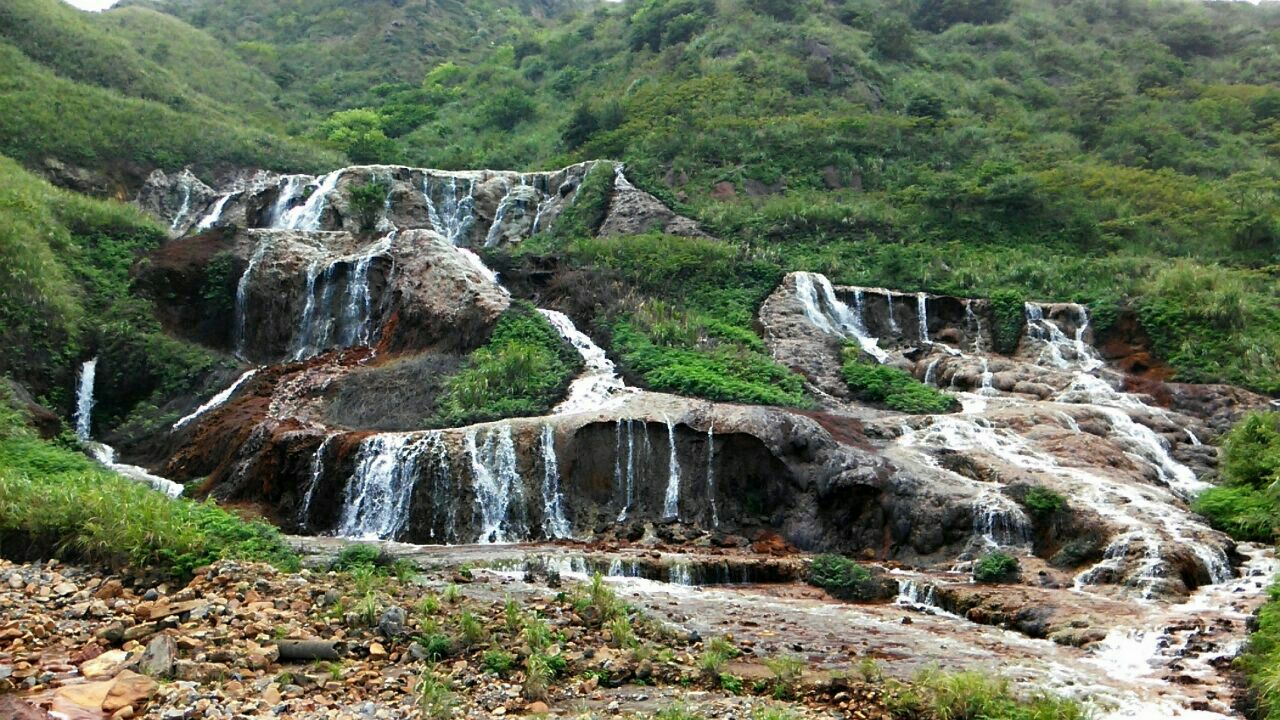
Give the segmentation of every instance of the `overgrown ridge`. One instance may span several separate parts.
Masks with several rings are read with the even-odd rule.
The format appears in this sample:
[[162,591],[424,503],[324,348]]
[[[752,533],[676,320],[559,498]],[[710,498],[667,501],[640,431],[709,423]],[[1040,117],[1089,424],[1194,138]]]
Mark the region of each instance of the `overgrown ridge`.
[[0,246],[0,660],[0,715],[22,717],[448,717],[869,718],[1280,717],[1272,582],[1280,457],[1274,134],[1278,96],[1269,46],[1280,18],[1269,5],[898,1],[649,0],[616,4],[533,0],[260,3],[151,0],[88,15],[50,0],[17,0],[0,9],[0,98]]

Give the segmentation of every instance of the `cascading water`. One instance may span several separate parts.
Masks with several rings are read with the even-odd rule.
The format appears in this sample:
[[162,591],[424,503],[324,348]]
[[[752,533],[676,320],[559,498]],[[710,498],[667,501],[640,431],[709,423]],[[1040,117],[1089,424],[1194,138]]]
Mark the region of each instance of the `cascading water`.
[[327,435],[313,455],[307,488],[299,505],[297,520],[300,526],[305,527],[309,524],[310,510],[315,492],[323,476],[325,456],[331,442],[336,435]]
[[450,177],[448,186],[444,191],[439,205],[434,201],[433,194],[432,179],[430,175],[425,175],[423,179],[423,192],[433,228],[455,246],[469,233],[475,222],[474,199],[475,179],[470,180],[468,188],[462,198],[458,198],[458,185],[456,177]]
[[878,339],[869,336],[857,317],[846,304],[839,300],[831,283],[825,276],[815,273],[799,272],[794,274],[797,299],[802,305],[806,318],[823,332],[856,339],[863,351],[872,356],[882,363],[888,359],[888,353],[878,347]]
[[1061,369],[1076,369],[1083,372],[1090,372],[1103,366],[1103,361],[1084,339],[1084,335],[1088,328],[1089,319],[1087,309],[1080,305],[1070,305],[1078,319],[1074,338],[1068,338],[1058,325],[1044,316],[1044,308],[1039,304],[1027,302],[1024,306],[1028,336],[1042,344],[1038,363]]
[[234,343],[235,355],[243,359],[247,340],[248,290],[254,271],[261,262],[269,248],[270,242],[267,237],[260,237],[243,274],[238,281],[235,302],[235,328]]
[[311,231],[320,230],[321,219],[327,207],[330,193],[334,191],[345,170],[338,170],[322,177],[317,188],[302,205],[289,209],[273,227],[280,229]]
[[523,484],[519,475],[511,425],[503,424],[485,431],[483,440],[477,437],[481,431],[472,428],[464,437],[465,451],[470,464],[481,531],[476,543],[503,543],[523,540],[524,524],[519,516],[524,508]]
[[199,406],[191,413],[175,422],[171,428],[176,430],[182,427],[211,410],[220,406],[229,400],[240,387],[258,372],[258,368],[254,368],[247,371],[240,376],[228,387],[221,391]]
[[202,232],[211,228],[220,220],[225,207],[234,195],[234,193],[230,193],[221,196],[207,215],[199,221],[196,227],[197,232]]
[[712,527],[719,527],[719,522],[716,500],[715,465],[715,445],[714,426],[709,426],[707,432],[707,458],[706,481],[706,489],[712,521]]
[[980,538],[990,547],[1011,548],[1025,548],[1030,546],[1032,533],[1030,523],[1026,516],[1016,504],[996,492],[984,491],[978,497],[974,507],[973,530],[976,537]]
[[553,413],[558,415],[582,412],[596,412],[618,406],[622,400],[622,395],[627,389],[624,382],[618,375],[614,363],[609,360],[604,350],[594,343],[590,337],[578,330],[570,318],[555,310],[539,309],[541,313],[563,338],[575,348],[583,359],[584,372],[570,385],[566,399],[554,408]]
[[[317,257],[308,267],[305,293],[306,301],[291,343],[291,357],[295,360],[305,359],[331,347],[352,347],[369,345],[374,338],[374,309],[370,284],[370,270],[375,259],[389,254],[398,231],[391,230],[378,242],[359,255],[342,257],[326,261]],[[340,296],[342,303],[336,309],[334,300]]]
[[486,247],[493,247],[497,245],[501,237],[502,227],[506,220],[506,217],[515,202],[513,190],[508,184],[506,187],[506,191],[495,212],[494,220],[487,233],[484,245]]
[[560,476],[555,448],[554,428],[549,424],[542,427],[541,442],[541,450],[544,472],[542,488],[543,508],[543,530],[545,537],[557,539],[568,538],[572,536],[571,526],[565,515],[565,500],[560,487]]
[[[456,249],[472,267],[484,278],[495,284],[500,284],[499,276],[496,272],[487,266],[479,256],[473,251],[467,248],[460,248]],[[505,288],[501,289],[506,292]]]
[[664,416],[669,441],[668,480],[664,498],[664,506],[663,515],[664,519],[679,519],[680,479],[680,471],[675,438],[675,427],[673,421],[668,417]]
[[635,475],[636,466],[634,430],[633,425],[635,421],[629,419],[625,420],[620,419],[615,421],[615,474],[614,481],[615,487],[624,488],[624,504],[617,517],[618,522],[625,521],[634,503]]
[[994,376],[989,367],[989,362],[988,358],[984,356],[981,360],[981,384],[979,394],[986,395],[992,395],[996,392],[993,386],[993,380]]
[[403,529],[408,519],[413,490],[418,479],[418,460],[431,444],[440,442],[439,432],[420,435],[399,433],[372,435],[361,442],[355,464],[355,469],[345,488],[343,509],[336,534],[343,537],[366,539],[394,539]]
[[901,330],[896,320],[894,304],[894,293],[885,290],[885,295],[887,306],[887,317],[890,330],[895,336],[900,335]]
[[941,361],[942,357],[936,357],[927,364],[923,381],[926,385],[937,386],[936,375],[936,371],[937,367]]
[[189,181],[184,177],[180,182],[183,192],[182,200],[179,209],[175,215],[170,227],[170,231],[176,231],[182,221],[186,218],[190,211],[191,185]]
[[268,225],[275,228],[283,219],[295,200],[307,184],[316,181],[312,176],[302,175],[288,175],[280,179],[278,194],[268,217]]
[[97,358],[96,357],[82,363],[77,386],[77,398],[75,416],[77,438],[84,442],[91,438],[92,413],[94,402],[94,388],[96,377]]
[[931,343],[928,327],[927,304],[927,294],[920,291],[917,295],[917,311],[919,334],[920,342],[927,344]]

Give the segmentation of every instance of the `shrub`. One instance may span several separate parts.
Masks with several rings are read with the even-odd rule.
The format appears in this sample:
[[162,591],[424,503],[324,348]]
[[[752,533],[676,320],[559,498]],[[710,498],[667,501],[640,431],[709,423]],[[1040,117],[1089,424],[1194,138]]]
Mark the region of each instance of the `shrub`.
[[878,599],[884,595],[880,581],[869,570],[850,559],[839,555],[819,555],[812,560],[806,570],[805,578],[808,583],[824,589],[836,597],[847,600],[864,601]]
[[763,662],[774,675],[773,696],[782,699],[794,697],[797,686],[803,674],[806,664],[801,658],[788,656],[764,658]]
[[1280,508],[1273,496],[1246,486],[1227,486],[1207,489],[1196,498],[1193,504],[1194,511],[1207,517],[1214,528],[1226,533],[1236,540],[1259,542],[1273,542],[1280,527]]
[[901,687],[890,703],[896,717],[922,717],[953,718],[957,720],[976,720],[980,718],[1000,718],[1004,720],[1086,720],[1090,715],[1078,701],[1065,699],[1045,694],[1022,698],[1015,693],[1007,679],[980,672],[947,673],[931,670],[920,673],[908,686]]
[[1004,552],[990,552],[974,563],[973,576],[977,582],[986,583],[999,583],[1010,582],[1016,579],[1020,571],[1020,566],[1017,559]]
[[1016,351],[1026,320],[1025,300],[1021,294],[1015,291],[1001,290],[992,294],[990,299],[994,324],[992,332],[995,351],[1002,354],[1011,355]]
[[460,704],[457,696],[451,689],[448,680],[441,677],[437,672],[434,664],[429,664],[423,670],[416,688],[419,709],[424,720],[447,720],[453,716],[455,708]]
[[370,232],[375,229],[384,209],[389,188],[387,184],[372,179],[370,182],[350,188],[349,193],[350,208],[358,221],[362,232]]
[[1059,494],[1040,486],[1032,486],[1025,494],[1023,503],[1032,514],[1041,517],[1046,517],[1066,508],[1066,499]]
[[377,546],[360,543],[356,543],[343,548],[334,562],[332,568],[339,571],[350,571],[360,567],[373,567],[384,563],[381,550]]
[[1223,452],[1220,467],[1225,484],[1205,491],[1193,502],[1193,509],[1209,518],[1211,525],[1240,540],[1271,542],[1280,528],[1280,502],[1277,498],[1276,487],[1280,480],[1280,412],[1255,412],[1244,417],[1222,439]]
[[515,655],[505,651],[500,648],[495,647],[485,652],[482,658],[482,665],[487,672],[499,677],[506,677],[514,665],[516,660]]
[[852,344],[844,347],[842,373],[849,387],[859,399],[875,402],[881,402],[891,409],[909,413],[937,413],[950,412],[959,406],[955,398],[917,381],[907,372],[897,368],[866,362],[861,359],[861,348]]

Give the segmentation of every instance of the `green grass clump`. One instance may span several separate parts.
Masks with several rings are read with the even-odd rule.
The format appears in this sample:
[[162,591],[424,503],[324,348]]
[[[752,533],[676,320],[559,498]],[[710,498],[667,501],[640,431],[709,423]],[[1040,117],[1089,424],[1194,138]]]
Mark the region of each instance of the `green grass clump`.
[[904,370],[864,361],[860,358],[861,349],[855,345],[847,345],[843,353],[842,375],[849,387],[859,399],[882,403],[887,407],[901,412],[917,414],[943,413],[955,410],[958,406],[956,399],[918,381]]
[[836,597],[849,600],[864,601],[877,599],[883,596],[881,585],[870,571],[849,558],[838,555],[819,555],[810,562],[805,575],[806,582],[826,590]]
[[1020,570],[1020,566],[1017,559],[1005,553],[997,551],[986,554],[973,564],[973,577],[977,582],[986,583],[999,583],[1010,582],[1016,579]]
[[958,720],[1087,720],[1091,715],[1079,702],[1041,693],[1024,698],[1014,693],[1009,680],[980,672],[947,673],[931,670],[921,673],[909,683],[893,683],[888,698],[888,706],[893,717],[925,717]]
[[558,399],[581,366],[581,357],[558,334],[542,315],[526,302],[516,302],[500,319],[489,342],[470,356],[465,367],[446,381],[445,389],[437,403],[438,416],[432,423],[439,425],[462,425],[504,418],[545,414]]
[[[39,440],[17,422],[22,417],[11,409],[0,416],[0,526],[0,553],[14,557],[49,556],[103,563],[115,567],[154,568],[178,577],[189,576],[194,569],[222,558],[266,562],[295,571],[299,561],[275,528],[261,521],[245,521],[209,502],[199,503],[183,499],[172,500],[150,488],[99,467],[80,453]],[[7,387],[0,385],[0,407],[11,403]]]

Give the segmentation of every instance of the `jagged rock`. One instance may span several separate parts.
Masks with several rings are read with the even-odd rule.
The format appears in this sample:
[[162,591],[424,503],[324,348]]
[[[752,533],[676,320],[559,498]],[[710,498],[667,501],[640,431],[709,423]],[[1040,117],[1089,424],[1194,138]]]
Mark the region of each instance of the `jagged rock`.
[[604,237],[641,234],[656,231],[674,235],[692,237],[707,237],[693,221],[677,214],[652,195],[637,188],[621,172],[615,178],[613,192],[608,212],[598,234]]
[[166,678],[172,675],[177,653],[177,644],[171,636],[162,634],[153,638],[148,645],[138,664],[139,670],[144,674],[154,678]]
[[383,635],[389,638],[396,638],[401,637],[406,634],[405,621],[406,623],[406,615],[404,610],[399,607],[391,607],[385,611],[379,619],[378,626]]

